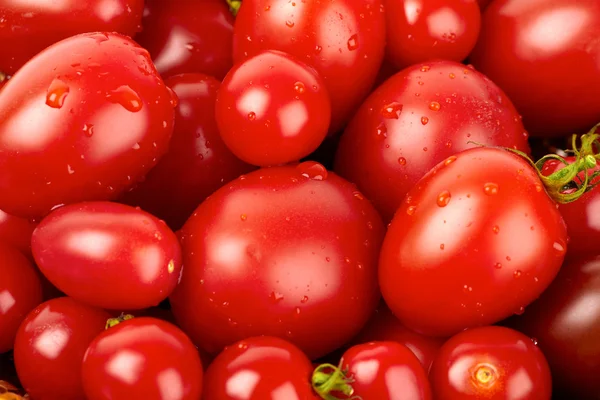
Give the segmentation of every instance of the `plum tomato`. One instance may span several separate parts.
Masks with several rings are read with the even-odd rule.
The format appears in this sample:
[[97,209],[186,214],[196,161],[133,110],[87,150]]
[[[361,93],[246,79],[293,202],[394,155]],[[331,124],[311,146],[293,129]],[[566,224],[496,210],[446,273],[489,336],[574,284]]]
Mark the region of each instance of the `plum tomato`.
[[69,296],[90,305],[113,310],[135,310],[157,305],[172,292],[181,276],[181,249],[177,237],[161,220],[141,210],[122,204],[107,202],[86,202],[60,207],[43,219],[33,233],[32,242],[33,255],[42,272],[55,286]]
[[542,352],[529,337],[509,328],[496,326],[488,326],[464,331],[449,339],[442,347],[432,366],[429,376],[435,400],[459,400],[478,399],[501,400],[550,400],[552,392],[552,383],[548,364]]
[[148,317],[139,317],[120,322],[104,331],[93,340],[84,355],[82,366],[82,380],[87,400],[125,399],[163,400],[167,399],[190,400],[197,400],[201,397],[203,380],[203,369],[197,349],[186,335],[175,325],[159,319]]
[[355,345],[348,349],[343,355],[338,368],[328,364],[324,364],[316,368],[312,377],[313,388],[324,399],[339,399],[331,394],[338,392],[345,395],[343,399],[349,398],[387,400],[399,399],[406,400],[428,400],[432,399],[430,386],[426,372],[421,364],[412,351],[400,343],[388,341],[381,341]]
[[236,63],[253,56],[264,50],[279,50],[292,55],[316,69],[324,80],[330,96],[332,109],[330,133],[335,133],[343,127],[372,87],[383,59],[385,47],[385,14],[382,0],[337,0],[315,1],[263,0],[244,0],[235,21],[233,43],[233,56]]
[[149,51],[156,67],[164,78],[183,73],[202,73],[222,79],[232,66],[232,43],[234,18],[224,1],[216,0],[182,1],[146,0],[143,21],[143,30],[135,38],[137,42]]
[[115,198],[149,171],[166,151],[173,127],[175,96],[164,84],[154,67],[147,52],[127,37],[112,33],[88,33],[68,38],[44,50],[31,60],[12,77],[3,89],[0,98],[0,192],[0,209],[15,216],[28,217],[42,217],[57,205],[89,200],[106,200]]
[[481,13],[476,0],[385,0],[386,20],[386,58],[398,69],[402,69],[414,64],[437,59],[452,60],[458,62],[463,61],[473,49],[477,41],[481,23]]
[[220,187],[241,175],[256,168],[239,160],[226,146],[220,136],[215,118],[215,102],[220,82],[214,78],[203,74],[188,73],[174,76],[166,79],[165,84],[172,89],[178,98],[178,105],[175,110],[174,132],[170,142],[168,152],[146,176],[144,180],[122,196],[119,201],[141,208],[166,221],[173,230],[179,229],[201,202]]
[[47,47],[59,41],[81,33],[100,31],[111,32],[118,32],[128,36],[132,36],[141,29],[141,21],[144,4],[144,0],[64,0],[57,2],[9,0],[0,0],[0,41],[2,45],[2,51],[0,55],[0,71],[10,74],[14,73],[38,53]]
[[389,221],[407,193],[422,176],[439,162],[456,153],[474,146],[470,141],[488,145],[514,148],[529,153],[526,133],[517,112],[510,101],[498,87],[481,74],[461,64],[449,61],[437,61],[412,66],[398,73],[373,92],[357,112],[342,136],[336,156],[335,171],[358,186],[374,204],[385,220]]
[[554,202],[546,192],[537,173],[524,158],[507,150],[485,147],[466,150],[443,161],[426,174],[409,193],[390,224],[381,251],[379,267],[379,280],[383,297],[393,313],[407,327],[421,333],[433,336],[449,336],[467,328],[495,323],[515,313],[520,313],[545,290],[557,274],[565,256],[567,245],[566,226]]
[[42,302],[42,287],[38,275],[30,261],[16,248],[2,242],[0,248],[0,354],[12,349],[18,328],[29,312]]
[[37,400],[77,400],[85,397],[81,380],[81,366],[84,354],[92,340],[103,331],[110,314],[105,311],[82,304],[68,297],[61,297],[42,303],[28,314],[18,330],[14,347],[14,359],[20,382],[31,397]]
[[373,207],[354,186],[315,162],[308,161],[300,164],[261,169],[239,178],[217,191],[199,206],[180,231],[185,266],[182,279],[170,299],[177,322],[199,347],[212,354],[219,353],[225,346],[250,336],[269,335],[283,338],[295,344],[313,360],[346,344],[361,328],[375,309],[380,298],[377,282],[377,260],[384,233],[383,223]]
[[37,225],[37,223],[28,219],[13,216],[0,210],[0,241],[11,245],[17,248],[26,255],[31,255],[31,237],[34,230]]
[[227,75],[218,91],[216,103],[216,120],[223,140],[230,150],[241,159],[253,165],[268,166],[283,164],[299,160],[315,151],[327,135],[331,113],[331,105],[327,90],[322,79],[314,70],[288,54],[282,52],[269,50],[249,58],[234,67]]
[[596,0],[582,0],[575,2],[568,0],[495,0],[488,6],[483,16],[481,33],[477,44],[470,57],[470,62],[505,91],[522,115],[525,126],[533,136],[554,136],[582,132],[596,123],[600,115],[600,105],[595,94],[600,91],[600,43],[597,39],[600,35],[600,3]]
[[225,348],[215,359],[208,368],[205,375],[205,388],[203,400],[226,400],[243,399],[247,400],[280,399],[295,399],[302,400],[319,399],[312,390],[310,383],[310,378],[312,371],[312,364],[305,354],[295,346],[287,341],[276,337],[261,336],[244,339]]

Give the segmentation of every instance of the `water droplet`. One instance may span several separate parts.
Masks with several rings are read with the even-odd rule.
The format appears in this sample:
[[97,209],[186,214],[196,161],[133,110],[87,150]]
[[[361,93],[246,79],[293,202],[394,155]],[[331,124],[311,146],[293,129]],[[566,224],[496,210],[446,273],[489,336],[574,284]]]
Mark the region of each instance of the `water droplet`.
[[416,209],[416,206],[409,206],[406,211],[407,214],[409,215],[413,215]]
[[451,199],[451,194],[449,191],[445,190],[438,194],[437,201],[436,201],[438,206],[440,207],[444,207],[448,205]]
[[170,97],[170,103],[173,108],[177,107],[179,103],[179,100],[177,94],[169,87],[167,87],[168,92]]
[[253,121],[256,119],[256,115],[255,112],[249,112],[247,116],[248,120]]
[[304,304],[310,299],[306,296],[303,296],[300,301],[301,301],[302,304]]
[[422,125],[427,125],[429,121],[429,118],[425,116],[423,116],[422,118],[421,116],[421,121]]
[[83,129],[84,134],[89,137],[93,136],[94,130],[94,129],[93,125],[89,124],[84,124]]
[[303,94],[305,91],[305,85],[301,82],[296,82],[294,86],[294,90],[299,94]]
[[294,25],[295,25],[293,21],[287,20],[286,19],[285,25],[290,28],[294,27]]
[[534,337],[531,338],[532,343],[536,346],[538,346],[538,339]]
[[440,245],[440,250],[444,250],[445,246],[443,243],[441,244]]
[[294,313],[297,318],[300,315],[301,311],[302,310],[298,307],[297,307],[294,309]]
[[142,101],[139,96],[132,88],[127,85],[123,85],[112,91],[107,94],[106,97],[110,102],[120,105],[130,112],[137,112],[141,110],[143,106]]
[[436,101],[432,101],[429,105],[429,109],[436,112],[440,110],[441,108],[441,107],[440,103]]
[[174,260],[171,259],[168,264],[167,269],[169,274],[173,273],[175,269],[175,264]]
[[421,72],[426,72],[430,70],[430,66],[426,65],[424,65],[420,68]]
[[328,174],[327,170],[324,166],[317,162],[311,161],[307,161],[297,165],[296,169],[297,169],[303,177],[314,180],[322,181],[327,179]]
[[395,102],[393,102],[389,104],[385,106],[384,106],[381,112],[382,117],[388,119],[398,119],[401,113],[403,108],[402,104]]
[[315,48],[315,53],[319,54],[322,50],[322,47],[318,45],[316,45]]
[[133,150],[139,150],[141,148],[140,144],[136,142],[132,147]]
[[496,234],[498,234],[500,229],[499,228],[496,224],[494,227],[493,225],[492,231]]
[[457,157],[455,156],[451,156],[449,157],[444,161],[444,165],[447,166],[454,162],[455,160],[456,162]]
[[348,50],[353,51],[357,49],[359,45],[358,44],[358,36],[359,35],[355,34],[348,39],[347,44]]
[[515,270],[513,273],[514,278],[518,278],[521,277],[522,273],[520,270]]
[[553,243],[553,249],[560,255],[564,254],[565,252],[565,246],[561,243],[557,241]]
[[497,194],[499,189],[498,184],[489,182],[484,184],[484,193],[487,195],[495,195]]
[[276,301],[274,302],[278,302],[282,300],[283,300],[284,296],[281,293],[273,291],[270,295],[271,300]]
[[57,78],[55,78],[51,83],[47,91],[46,100],[46,104],[50,107],[58,109],[62,108],[70,90],[69,86],[63,81]]
[[423,151],[425,152],[429,150],[428,149],[427,147],[423,147]]
[[387,137],[387,128],[385,124],[386,123],[381,122],[378,126],[376,132],[377,136],[379,136],[385,138]]
[[521,306],[515,313],[516,315],[520,315],[524,314],[525,310],[525,307]]
[[240,217],[241,221],[246,221],[247,219],[247,215],[245,214],[241,214]]
[[468,293],[469,293],[473,291],[473,288],[465,284],[463,287],[463,292]]
[[364,196],[360,192],[356,191],[354,193],[353,191],[353,196],[359,200],[364,200]]
[[497,263],[493,266],[495,267],[493,268],[500,269],[502,268],[502,264],[501,263]]
[[399,157],[398,159],[398,163],[403,166],[407,164],[407,160],[403,157]]
[[541,192],[543,188],[542,185],[538,184],[535,184],[535,188],[536,192]]

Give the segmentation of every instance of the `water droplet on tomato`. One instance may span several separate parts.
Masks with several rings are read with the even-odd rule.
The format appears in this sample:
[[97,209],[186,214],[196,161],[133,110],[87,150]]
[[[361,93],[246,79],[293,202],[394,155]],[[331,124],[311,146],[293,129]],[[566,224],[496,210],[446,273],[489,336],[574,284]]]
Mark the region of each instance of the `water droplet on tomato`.
[[290,28],[294,27],[294,25],[295,25],[293,21],[287,20],[286,19],[285,25]]
[[413,215],[416,209],[416,206],[409,206],[406,211],[407,214],[409,215]]
[[57,78],[55,78],[51,83],[47,91],[46,100],[46,104],[50,107],[58,109],[62,108],[70,90],[69,86],[63,81]]
[[297,165],[296,169],[297,169],[303,177],[314,180],[322,181],[327,179],[328,174],[327,170],[324,166],[317,162],[311,161],[307,161]]
[[565,253],[565,245],[562,243],[558,241],[557,241],[553,243],[553,249],[559,254],[557,255],[561,255]]
[[420,69],[421,72],[426,72],[430,70],[430,66],[426,65],[423,65]]
[[89,124],[84,124],[83,129],[84,134],[89,137],[93,136],[94,130],[94,129],[93,125]]
[[386,123],[381,122],[378,126],[376,132],[377,136],[380,137],[386,138],[387,136],[387,128],[385,124]]
[[521,306],[515,313],[516,315],[520,315],[524,314],[525,310],[525,307]]
[[356,191],[354,193],[353,191],[353,196],[359,200],[364,200],[364,196],[360,192]]
[[133,150],[139,150],[141,148],[140,144],[136,142],[132,147]]
[[535,188],[536,192],[541,192],[543,188],[542,185],[538,184],[535,184]]
[[535,346],[538,346],[538,339],[534,337],[533,337],[531,338],[530,338],[532,342]]
[[402,104],[395,102],[393,102],[383,107],[381,111],[381,115],[383,118],[390,119],[398,119],[401,113],[403,108]]
[[75,173],[75,172],[71,165],[69,164],[67,164],[67,171],[69,175],[71,175]]
[[514,278],[520,278],[522,276],[522,272],[519,270],[515,270],[513,273]]
[[307,296],[303,296],[301,299],[301,303],[305,304],[309,299]]
[[455,156],[451,156],[449,157],[444,161],[444,165],[447,166],[454,162],[455,160],[456,162],[457,157]]
[[300,82],[296,82],[294,86],[294,90],[299,94],[303,94],[305,91],[305,87],[304,83]]
[[473,291],[473,288],[465,284],[463,287],[463,292],[468,293],[469,293]]
[[357,49],[359,45],[358,44],[358,36],[359,35],[355,34],[348,39],[347,44],[348,50],[353,51]]
[[493,266],[495,267],[493,268],[500,269],[502,268],[502,264],[501,263],[497,263]]
[[240,216],[240,220],[242,221],[246,221],[247,219],[247,215],[245,214],[241,214]]
[[407,160],[403,157],[399,157],[398,159],[398,163],[403,166],[407,164]]
[[296,317],[300,316],[301,310],[299,307],[296,307],[294,310],[294,314]]
[[440,103],[436,101],[432,101],[429,105],[429,109],[436,112],[440,110],[441,108],[441,107]]
[[179,103],[179,100],[177,95],[171,88],[167,86],[167,90],[169,94],[170,98],[170,100],[169,100],[172,107],[177,107]]
[[256,115],[255,112],[249,112],[247,116],[248,120],[253,121],[256,119]]
[[498,184],[489,182],[484,184],[484,193],[487,195],[495,195],[497,194],[499,189]]
[[272,291],[270,295],[271,300],[278,302],[284,299],[284,295],[278,292]]
[[425,116],[423,116],[422,118],[421,116],[421,121],[422,125],[427,125],[429,121],[429,118]]
[[441,245],[440,243],[440,250],[444,250],[445,246],[446,245],[442,243]]
[[499,228],[496,224],[494,227],[493,225],[492,231],[496,234],[500,233],[499,232]]
[[439,193],[436,201],[438,206],[440,207],[444,207],[448,205],[451,199],[451,193],[447,190],[445,190],[440,193]]
[[127,85],[123,85],[112,91],[107,94],[106,98],[112,103],[119,104],[127,110],[131,112],[138,112],[142,109],[143,105],[142,101],[137,93],[132,88]]
[[99,33],[91,35],[88,37],[95,40],[97,44],[101,44],[101,43],[109,40],[108,36],[104,33]]

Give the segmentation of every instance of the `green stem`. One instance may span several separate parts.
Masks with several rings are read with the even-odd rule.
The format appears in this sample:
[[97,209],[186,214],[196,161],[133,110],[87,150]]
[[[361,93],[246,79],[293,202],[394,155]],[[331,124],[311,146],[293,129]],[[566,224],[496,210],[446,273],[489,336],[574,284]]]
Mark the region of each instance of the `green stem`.
[[109,318],[106,323],[105,328],[105,329],[109,329],[123,322],[134,318],[134,316],[130,314],[126,314],[122,313],[119,317],[113,318]]
[[231,12],[235,17],[239,11],[240,8],[242,3],[242,0],[226,0]]
[[351,397],[355,391],[351,385],[354,381],[347,377],[345,372],[341,369],[341,361],[339,367],[328,363],[322,364],[316,367],[312,376],[312,386],[314,391],[324,400],[341,400],[341,398],[335,396],[331,393],[339,393],[345,396],[343,399],[348,399],[361,400],[361,397]]

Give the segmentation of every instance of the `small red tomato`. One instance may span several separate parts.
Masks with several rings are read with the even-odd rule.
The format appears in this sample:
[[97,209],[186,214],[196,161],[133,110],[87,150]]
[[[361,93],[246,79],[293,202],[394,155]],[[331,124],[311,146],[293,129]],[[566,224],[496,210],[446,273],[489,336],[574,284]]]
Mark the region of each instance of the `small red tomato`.
[[201,74],[182,74],[166,79],[165,84],[173,90],[178,98],[178,105],[175,111],[174,131],[167,153],[159,162],[134,189],[124,194],[119,201],[137,206],[166,221],[173,230],[179,229],[201,202],[216,190],[225,184],[243,174],[256,168],[243,162],[231,153],[222,140],[215,119],[215,101],[220,82],[214,78]]
[[122,204],[107,202],[87,202],[58,208],[41,221],[32,236],[32,248],[34,257],[42,272],[55,286],[66,294],[82,302],[105,309],[122,310],[142,309],[159,304],[174,290],[181,273],[181,250],[177,238],[164,222],[141,210]]
[[299,160],[316,150],[326,136],[329,127],[331,106],[325,84],[318,74],[307,66],[289,55],[278,51],[266,51],[258,54],[233,67],[224,80],[222,85],[219,89],[216,104],[216,118],[223,141],[236,156],[252,165],[265,166],[284,164]]
[[170,399],[187,400],[197,400],[201,397],[203,382],[203,373],[201,361],[196,348],[185,334],[173,324],[152,317],[140,317],[121,322],[98,335],[89,346],[84,356],[82,366],[82,381],[87,400],[124,399],[164,400]]
[[12,350],[17,330],[28,313],[42,302],[42,287],[36,271],[26,257],[17,249],[2,242],[0,248],[0,354]]
[[319,398],[313,393],[310,383],[310,378],[312,371],[312,364],[305,354],[294,345],[280,338],[264,336],[245,339],[225,348],[215,359],[206,371],[204,393],[203,400],[231,400],[238,399],[251,400],[282,399],[289,400],[293,399],[306,400]]
[[552,392],[550,371],[545,357],[529,337],[509,328],[493,326],[465,330],[450,339],[442,346],[433,364],[429,376],[435,400],[459,400],[478,399],[501,400],[550,400]]
[[26,255],[30,257],[31,251],[31,237],[34,230],[37,225],[37,223],[27,219],[13,216],[0,210],[0,240],[17,248]]
[[146,0],[143,21],[143,31],[135,37],[136,41],[149,51],[156,67],[163,77],[184,73],[202,73],[222,79],[232,66],[232,43],[234,18],[224,1],[180,1]]
[[481,13],[476,0],[385,0],[386,26],[386,57],[398,70],[417,63],[439,59],[451,60],[459,62],[464,60],[474,48],[478,38],[481,22]]
[[94,338],[102,332],[110,315],[105,311],[82,304],[68,297],[61,297],[41,304],[29,313],[21,325],[17,334],[14,349],[15,364],[20,382],[31,397],[37,400],[52,400],[81,399],[85,397],[81,380],[81,365],[85,351]]
[[114,33],[88,33],[68,38],[42,51],[15,74],[3,89],[0,98],[0,192],[0,209],[17,216],[28,217],[41,217],[48,213],[54,206],[88,200],[112,200],[146,174],[166,151],[172,133],[174,96],[164,84],[154,67],[147,52],[130,39]]

